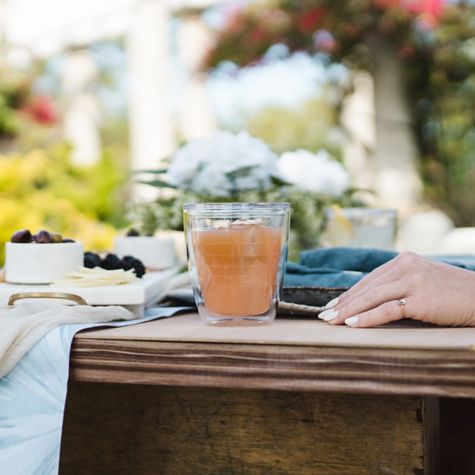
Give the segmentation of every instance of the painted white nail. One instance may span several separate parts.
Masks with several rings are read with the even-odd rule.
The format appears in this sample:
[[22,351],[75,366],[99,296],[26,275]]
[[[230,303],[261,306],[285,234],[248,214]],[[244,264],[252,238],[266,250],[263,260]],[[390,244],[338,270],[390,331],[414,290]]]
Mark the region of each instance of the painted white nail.
[[332,309],[328,309],[330,310],[325,310],[325,311],[319,314],[319,318],[324,320],[325,321],[329,321],[335,319],[338,315],[339,313],[340,312]]
[[326,304],[324,308],[327,309],[331,309],[337,305],[339,301],[339,297],[336,297]]
[[359,317],[353,316],[354,317],[350,317],[345,320],[345,324],[351,327],[357,324],[359,320]]

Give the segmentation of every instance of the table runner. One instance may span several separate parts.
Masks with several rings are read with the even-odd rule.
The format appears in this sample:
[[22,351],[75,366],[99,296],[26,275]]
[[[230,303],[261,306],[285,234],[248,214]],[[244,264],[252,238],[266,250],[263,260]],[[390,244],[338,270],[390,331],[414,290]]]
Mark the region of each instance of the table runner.
[[51,331],[38,342],[24,357],[12,371],[0,380],[0,472],[6,475],[54,475],[58,474],[62,428],[69,372],[69,357],[72,340],[78,331],[93,327],[132,325],[160,318],[172,316],[185,308],[157,308],[148,310],[145,318],[122,322],[102,324],[62,325]]

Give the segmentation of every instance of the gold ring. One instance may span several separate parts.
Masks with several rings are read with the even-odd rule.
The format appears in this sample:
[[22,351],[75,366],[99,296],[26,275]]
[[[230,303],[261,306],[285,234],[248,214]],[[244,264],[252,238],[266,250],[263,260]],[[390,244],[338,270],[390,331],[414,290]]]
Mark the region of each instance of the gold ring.
[[8,301],[8,305],[11,306],[17,301],[23,299],[34,299],[38,298],[45,299],[55,299],[70,300],[80,305],[87,305],[87,302],[81,297],[75,294],[70,293],[50,292],[31,292],[27,293],[16,293],[11,295]]
[[402,318],[405,318],[405,309],[406,301],[403,297],[402,299],[399,299],[398,302],[397,302],[400,307],[401,313]]

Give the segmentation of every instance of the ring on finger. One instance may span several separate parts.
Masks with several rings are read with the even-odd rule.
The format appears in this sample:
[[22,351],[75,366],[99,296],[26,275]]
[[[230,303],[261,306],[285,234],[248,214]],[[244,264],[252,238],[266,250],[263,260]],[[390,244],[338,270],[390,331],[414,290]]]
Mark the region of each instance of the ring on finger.
[[402,298],[397,301],[397,302],[400,308],[401,316],[403,318],[407,317],[406,316],[405,311],[406,300],[403,298]]

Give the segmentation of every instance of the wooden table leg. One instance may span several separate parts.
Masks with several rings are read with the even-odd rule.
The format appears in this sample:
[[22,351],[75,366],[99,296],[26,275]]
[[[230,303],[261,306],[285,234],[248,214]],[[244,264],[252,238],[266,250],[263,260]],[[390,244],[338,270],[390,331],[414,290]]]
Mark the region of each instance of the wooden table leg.
[[441,398],[440,403],[440,424],[441,428],[440,432],[441,436],[440,445],[441,458],[440,463],[440,475],[471,475],[475,474],[475,399],[449,398]]

